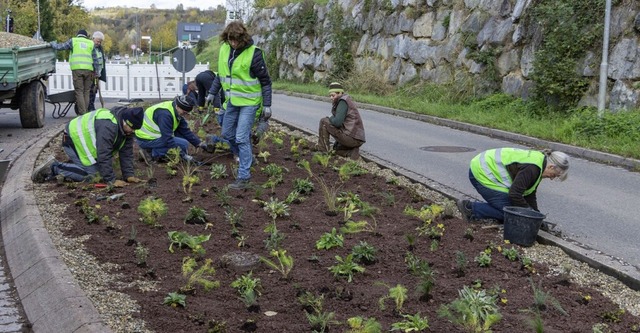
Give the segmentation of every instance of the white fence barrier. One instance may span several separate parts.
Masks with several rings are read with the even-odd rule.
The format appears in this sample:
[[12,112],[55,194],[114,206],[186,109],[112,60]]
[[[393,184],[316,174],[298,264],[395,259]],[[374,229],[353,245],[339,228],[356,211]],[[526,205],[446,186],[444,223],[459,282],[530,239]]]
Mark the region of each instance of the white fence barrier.
[[[103,97],[108,98],[132,99],[136,98],[147,99],[151,98],[160,99],[170,99],[177,95],[182,94],[183,74],[179,72],[170,64],[159,64],[107,63],[106,67],[107,73],[107,83],[100,81],[100,88]],[[69,62],[56,62],[56,72],[48,80],[48,91],[50,95],[67,91],[73,90],[72,76]],[[184,74],[186,82],[193,80],[197,74],[208,69],[208,64],[196,64],[193,70]]]

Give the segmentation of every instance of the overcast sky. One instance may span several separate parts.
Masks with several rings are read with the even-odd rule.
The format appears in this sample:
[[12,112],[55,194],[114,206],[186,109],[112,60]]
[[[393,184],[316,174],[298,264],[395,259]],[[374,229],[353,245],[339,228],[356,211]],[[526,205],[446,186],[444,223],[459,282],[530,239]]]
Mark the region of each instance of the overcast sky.
[[83,0],[83,6],[88,9],[92,9],[96,7],[125,7],[150,8],[152,4],[155,4],[156,8],[161,9],[175,9],[178,4],[182,3],[185,8],[196,7],[202,9],[214,8],[220,5],[224,5],[226,0],[181,0],[177,1],[165,0],[134,0],[136,1],[128,0]]

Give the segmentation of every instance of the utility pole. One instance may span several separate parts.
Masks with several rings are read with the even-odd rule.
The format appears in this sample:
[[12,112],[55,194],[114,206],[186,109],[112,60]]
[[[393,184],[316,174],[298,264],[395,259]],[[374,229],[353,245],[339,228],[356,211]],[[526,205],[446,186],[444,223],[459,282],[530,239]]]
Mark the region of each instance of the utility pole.
[[611,0],[606,0],[604,26],[603,41],[602,60],[600,68],[599,90],[598,101],[598,117],[602,117],[604,112],[606,96],[607,86],[608,60],[609,33],[610,25]]

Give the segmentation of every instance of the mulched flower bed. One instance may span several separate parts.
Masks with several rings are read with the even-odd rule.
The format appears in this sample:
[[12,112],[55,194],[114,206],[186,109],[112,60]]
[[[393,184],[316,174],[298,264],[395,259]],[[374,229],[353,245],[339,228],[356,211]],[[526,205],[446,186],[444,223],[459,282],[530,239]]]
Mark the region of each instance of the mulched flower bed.
[[[291,150],[292,140],[286,132],[271,132],[253,152],[269,151],[269,158],[258,157],[259,164],[252,168],[252,190],[225,190],[233,180],[232,171],[236,163],[228,151],[194,152],[194,156],[208,163],[196,170],[199,180],[188,195],[184,190],[182,173],[169,176],[161,163],[153,168],[156,184],[131,185],[121,189],[98,189],[86,184],[46,184],[50,191],[56,192],[59,203],[68,203],[67,217],[75,223],[65,234],[71,238],[91,235],[85,243],[87,251],[101,261],[117,264],[120,286],[140,280],[156,282],[156,291],[143,291],[136,287],[119,288],[140,304],[140,312],[136,316],[144,320],[147,327],[158,332],[301,332],[322,331],[322,326],[311,326],[308,316],[326,317],[325,332],[349,332],[347,320],[353,317],[374,318],[386,332],[410,314],[428,318],[429,332],[465,332],[464,328],[439,315],[439,310],[456,299],[464,285],[492,297],[502,318],[490,328],[495,332],[533,332],[532,320],[539,314],[545,332],[591,332],[595,324],[614,332],[637,332],[640,319],[624,312],[597,291],[574,284],[563,274],[554,274],[542,264],[523,265],[523,254],[511,262],[503,253],[511,248],[522,254],[520,246],[504,243],[498,229],[469,224],[454,216],[453,203],[422,196],[418,186],[403,186],[407,181],[391,176],[383,177],[370,172],[341,181],[339,168],[349,161],[336,157],[330,157],[328,168],[314,161],[310,145],[299,144],[297,157]],[[237,266],[222,258],[243,252],[277,261],[265,245],[277,242],[264,230],[274,221],[263,206],[271,202],[284,202],[299,179],[309,179],[315,187],[301,202],[288,204],[288,216],[275,217],[275,225],[283,237],[278,243],[293,259],[293,267],[288,277],[260,262],[250,267]],[[343,233],[344,246],[317,250],[316,242],[335,228],[338,233],[345,224],[345,214],[328,215],[321,180],[331,189],[356,197],[376,209],[354,212],[350,221],[367,221],[371,230],[351,234]],[[334,275],[329,268],[337,264],[336,256],[345,259],[362,241],[376,248],[375,262],[359,264],[365,271],[353,273],[353,280]],[[200,284],[188,292],[180,292],[187,282],[182,270],[184,258],[195,258],[199,269],[211,258],[215,272],[210,280],[219,282],[219,287],[206,291]],[[155,227],[143,223],[138,208],[140,202],[150,196],[161,199],[167,205],[167,214],[159,218]],[[247,307],[231,284],[250,272],[261,284],[255,306]],[[172,231],[184,231],[191,235],[211,235],[202,245],[204,252],[197,256],[190,248],[174,246],[171,254],[168,234]],[[425,276],[408,268],[425,262],[433,272],[433,287],[428,295],[417,290]],[[428,224],[426,218],[407,215],[407,206],[416,211],[435,206],[445,208]],[[186,224],[185,217],[193,206],[207,211],[207,224]],[[273,164],[285,169],[281,182],[274,187],[262,187],[270,180],[266,173]],[[399,284],[407,289],[406,298],[400,306],[391,298],[380,300]],[[174,292],[186,294],[185,307],[162,304],[168,294]],[[225,164],[229,177],[215,180],[210,177],[211,164]],[[92,224],[77,205],[83,198],[98,218]],[[483,268],[474,260],[482,253],[490,253],[491,263]],[[305,298],[324,301],[314,310],[300,301]],[[148,259],[141,265],[135,248],[148,249]],[[540,296],[548,296],[542,307],[534,306],[534,288]],[[125,192],[121,199],[97,201],[98,197]],[[141,178],[149,178],[144,164],[138,160],[136,166]],[[242,216],[234,229],[227,215],[240,212]],[[298,165],[300,160],[309,161],[314,177]],[[58,159],[65,157],[59,150]]]

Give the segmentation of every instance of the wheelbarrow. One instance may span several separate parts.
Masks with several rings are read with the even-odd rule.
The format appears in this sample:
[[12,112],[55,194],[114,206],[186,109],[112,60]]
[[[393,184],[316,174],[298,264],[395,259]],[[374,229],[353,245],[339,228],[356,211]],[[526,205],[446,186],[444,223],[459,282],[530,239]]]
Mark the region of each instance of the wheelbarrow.
[[[65,117],[70,109],[75,106],[75,91],[72,90],[59,93],[47,95],[44,101],[53,105],[54,109],[52,115],[54,119]],[[63,107],[62,105],[63,103],[68,103]],[[76,112],[77,115],[77,109]]]

